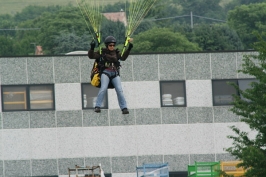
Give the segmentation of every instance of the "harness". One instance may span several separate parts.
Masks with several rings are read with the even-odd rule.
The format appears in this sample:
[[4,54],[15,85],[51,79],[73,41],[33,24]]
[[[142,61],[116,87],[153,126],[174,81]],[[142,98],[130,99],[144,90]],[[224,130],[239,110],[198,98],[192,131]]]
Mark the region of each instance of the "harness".
[[[119,61],[115,62],[111,62],[104,60],[104,56],[106,55],[101,53],[100,58],[98,61],[96,60],[98,62],[98,66],[100,71],[100,75],[103,74],[105,74],[110,80],[111,83],[111,80],[118,76],[120,76],[120,72],[119,71],[121,66]],[[103,71],[107,68],[111,68],[109,67],[112,66],[110,67],[116,71],[116,74],[113,76],[112,76],[109,74]],[[118,52],[116,52],[117,58],[119,58],[118,56]]]

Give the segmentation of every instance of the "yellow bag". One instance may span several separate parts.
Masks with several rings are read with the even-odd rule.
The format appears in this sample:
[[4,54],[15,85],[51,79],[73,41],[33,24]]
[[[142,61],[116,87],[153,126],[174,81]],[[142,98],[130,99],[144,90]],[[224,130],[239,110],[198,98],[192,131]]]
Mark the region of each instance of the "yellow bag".
[[91,85],[96,86],[94,87],[98,87],[100,84],[100,80],[99,73],[95,74],[94,73],[93,79],[91,81]]
[[100,76],[100,72],[98,66],[98,64],[95,60],[93,67],[91,71],[91,85],[95,86],[96,87],[100,87],[100,82],[101,84],[100,78],[101,80]]
[[[101,87],[101,70],[100,68],[97,60],[95,60],[93,67],[91,71],[91,85],[99,88]],[[108,87],[108,89],[113,89],[114,87],[115,86],[111,83],[113,82],[109,82]]]

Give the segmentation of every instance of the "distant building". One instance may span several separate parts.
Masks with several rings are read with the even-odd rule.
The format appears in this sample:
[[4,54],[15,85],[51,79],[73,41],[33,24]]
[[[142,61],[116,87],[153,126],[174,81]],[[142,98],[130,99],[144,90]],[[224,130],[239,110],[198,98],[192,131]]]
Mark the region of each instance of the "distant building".
[[103,13],[104,16],[109,20],[113,21],[117,22],[115,21],[119,21],[123,23],[124,23],[125,26],[127,26],[127,21],[126,14],[121,8],[121,11],[119,12]]
[[35,49],[35,55],[43,55],[43,53],[42,46],[36,46]]

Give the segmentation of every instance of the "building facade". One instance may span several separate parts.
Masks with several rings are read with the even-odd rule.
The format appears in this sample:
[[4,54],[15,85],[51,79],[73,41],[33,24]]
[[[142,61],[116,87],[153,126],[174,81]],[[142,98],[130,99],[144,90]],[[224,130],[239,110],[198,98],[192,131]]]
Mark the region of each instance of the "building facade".
[[172,176],[181,176],[176,172],[186,172],[188,164],[192,164],[196,161],[220,161],[234,159],[223,149],[231,146],[232,142],[226,135],[234,135],[229,126],[235,125],[245,131],[249,131],[248,126],[240,122],[238,117],[228,110],[233,106],[230,105],[231,95],[235,90],[228,86],[227,82],[232,81],[244,88],[248,87],[248,83],[252,81],[253,77],[236,72],[241,68],[243,55],[253,53],[246,51],[242,52],[190,53],[156,54],[130,55],[126,61],[121,62],[122,67],[120,72],[124,92],[130,113],[123,116],[118,105],[115,89],[109,89],[100,114],[94,113],[93,108],[97,94],[97,88],[90,86],[90,73],[93,63],[86,55],[15,57],[0,58],[1,76],[1,89],[0,144],[0,177],[31,176],[53,176],[68,177],[68,168],[72,168],[76,165],[85,166],[101,165],[105,173],[114,177],[136,177],[136,166],[140,166],[144,163],[162,163],[167,162]]

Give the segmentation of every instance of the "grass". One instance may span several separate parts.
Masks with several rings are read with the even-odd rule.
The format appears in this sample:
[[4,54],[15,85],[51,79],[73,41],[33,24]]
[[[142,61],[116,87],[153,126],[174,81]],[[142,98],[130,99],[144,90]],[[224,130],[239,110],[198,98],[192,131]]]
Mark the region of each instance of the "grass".
[[[0,0],[0,15],[5,14],[15,15],[17,12],[21,12],[22,9],[30,5],[43,6],[56,5],[65,6],[69,4],[71,4],[75,6],[77,5],[76,0]],[[110,4],[118,2],[124,2],[127,0],[98,0],[104,4]],[[220,5],[223,6],[228,3],[232,1],[233,0],[221,0]],[[93,1],[91,0],[85,0],[88,1]]]
[[[71,4],[75,6],[77,5],[76,0],[0,0],[0,15],[5,14],[15,15],[17,12],[21,12],[23,8],[24,8],[30,5],[43,6],[57,5],[64,6]],[[110,4],[122,1],[120,0],[98,0],[104,4]],[[93,0],[85,0],[88,1],[88,2]],[[124,1],[126,0],[122,0]]]

